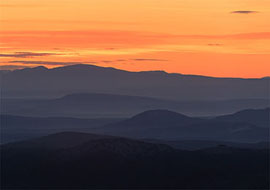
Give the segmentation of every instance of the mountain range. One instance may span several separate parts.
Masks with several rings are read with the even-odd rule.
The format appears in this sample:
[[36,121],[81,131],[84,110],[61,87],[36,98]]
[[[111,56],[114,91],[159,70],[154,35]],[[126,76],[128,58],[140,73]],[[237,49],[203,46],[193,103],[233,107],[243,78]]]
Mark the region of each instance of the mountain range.
[[113,68],[101,67],[90,65],[73,65],[50,69],[43,67],[28,68],[1,73],[1,82],[2,96],[7,98],[16,97],[44,97],[46,98],[51,97],[55,98],[69,94],[78,93],[95,93],[116,94],[153,97],[158,98],[182,101],[205,100],[251,99],[269,99],[269,77],[254,79],[232,78],[218,78],[202,76],[177,74],[178,73],[167,73],[163,71],[130,72]]
[[253,79],[235,78],[220,78],[154,71],[132,72],[112,68],[89,65],[72,65],[49,69],[45,67],[28,68],[11,71],[0,71],[0,107],[1,141],[0,148],[1,158],[0,183],[1,189],[143,189],[265,189],[269,187],[269,146],[270,114],[269,101],[270,77]]

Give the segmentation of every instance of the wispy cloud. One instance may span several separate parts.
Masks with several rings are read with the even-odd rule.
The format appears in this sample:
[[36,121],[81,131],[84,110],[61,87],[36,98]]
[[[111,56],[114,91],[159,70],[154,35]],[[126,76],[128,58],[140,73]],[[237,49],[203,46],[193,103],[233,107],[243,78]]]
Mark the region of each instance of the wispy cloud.
[[12,70],[21,69],[28,68],[28,66],[18,65],[0,65],[0,70]]
[[[56,4],[51,5],[47,3],[45,2],[47,1],[41,2],[43,1],[35,1],[29,2],[28,0],[28,3],[23,1],[12,2],[11,0],[10,1],[9,3],[4,3],[0,2],[0,7],[5,8],[31,8],[42,7],[46,6],[46,7],[50,6],[54,6],[55,8]],[[8,2],[7,0],[6,2]]]
[[161,59],[157,59],[149,58],[151,59],[147,58],[138,58],[136,59],[131,59],[129,60],[136,61],[167,61],[169,60]]
[[106,60],[98,61],[96,62],[107,63],[112,63],[125,62],[130,63],[130,61],[135,62],[133,61],[138,62],[156,62],[169,61],[164,59],[147,58],[134,58],[132,59],[124,59],[110,60]]
[[115,61],[109,60],[103,60],[100,62],[107,63],[113,63]]
[[169,39],[169,37],[173,38],[186,39],[219,39],[223,40],[221,39],[263,39],[261,38],[267,39],[265,38],[269,39],[270,37],[270,32],[259,32],[257,33],[240,33],[236,34],[220,35],[182,35],[172,36],[168,36]]
[[18,65],[18,63],[28,65],[28,64],[31,65],[50,65],[54,66],[53,65],[57,66],[61,65],[62,66],[72,65],[81,64],[90,64],[92,63],[93,64],[98,62],[61,62],[45,61],[29,61],[18,60],[14,61],[11,61],[7,63],[13,63],[13,64],[17,63]]
[[238,11],[233,11],[230,13],[235,14],[249,14],[260,13],[258,11],[246,10],[236,10]]
[[8,57],[23,58],[35,57],[48,56],[54,55],[58,55],[60,54],[52,53],[44,53],[28,52],[17,52],[13,53],[8,53],[0,54],[0,57]]
[[206,45],[210,46],[223,46],[223,44],[215,43],[210,43]]
[[128,60],[125,59],[117,59],[116,62],[124,62]]
[[0,7],[3,8],[10,8],[17,7],[21,7],[21,5],[11,4],[0,4]]
[[126,62],[129,63],[130,61],[145,62],[165,61],[169,61],[164,59],[145,58],[138,58],[136,59],[126,59],[110,60],[106,60],[90,61],[72,62],[68,62],[50,61],[40,61],[22,60],[16,60],[7,62],[7,63],[11,64],[15,64],[32,65],[43,65],[60,66],[66,66],[80,64],[91,64],[108,63]]

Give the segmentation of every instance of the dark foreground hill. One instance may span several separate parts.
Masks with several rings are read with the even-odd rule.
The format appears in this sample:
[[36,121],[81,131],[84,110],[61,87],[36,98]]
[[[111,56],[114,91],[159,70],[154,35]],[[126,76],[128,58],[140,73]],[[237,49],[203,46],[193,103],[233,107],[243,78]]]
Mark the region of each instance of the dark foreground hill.
[[221,146],[238,148],[251,149],[266,149],[270,148],[270,145],[268,141],[264,141],[255,143],[247,143],[235,142],[225,141],[197,140],[167,140],[149,139],[143,139],[144,141],[152,143],[162,144],[166,144],[174,148],[184,150],[196,150],[214,147],[223,147]]
[[192,188],[196,189],[207,188],[248,189],[266,189],[269,185],[269,163],[268,161],[269,157],[268,150],[256,150],[228,148],[220,147],[192,152],[177,150],[164,145],[148,143],[124,138],[69,132],[65,132],[27,141],[3,145],[1,147],[1,188],[30,189],[55,189],[59,188],[66,189],[109,188]]

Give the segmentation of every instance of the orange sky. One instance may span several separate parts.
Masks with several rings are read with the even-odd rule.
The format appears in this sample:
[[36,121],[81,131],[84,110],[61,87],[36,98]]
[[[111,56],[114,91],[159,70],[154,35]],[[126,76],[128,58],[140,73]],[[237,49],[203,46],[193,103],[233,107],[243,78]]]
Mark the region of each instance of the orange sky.
[[4,69],[9,68],[29,67],[43,65],[50,67],[54,67],[79,63],[83,63],[114,67],[131,71],[150,70],[164,70],[168,72],[176,72],[186,74],[194,74],[225,77],[262,77],[270,75],[270,12],[270,0],[264,0],[141,0],[135,1],[129,0],[24,0],[0,0],[0,68]]

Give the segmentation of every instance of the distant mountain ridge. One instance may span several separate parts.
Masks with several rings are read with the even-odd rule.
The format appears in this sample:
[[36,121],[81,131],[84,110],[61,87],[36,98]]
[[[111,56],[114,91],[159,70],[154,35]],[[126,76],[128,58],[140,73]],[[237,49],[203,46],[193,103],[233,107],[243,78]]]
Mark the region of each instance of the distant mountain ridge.
[[101,67],[90,65],[74,65],[51,69],[43,68],[45,67],[30,68],[2,73],[2,93],[4,97],[59,97],[67,94],[84,92],[91,93],[101,93],[118,94],[142,96],[161,98],[184,101],[185,100],[203,100],[250,99],[257,98],[268,99],[269,83],[270,78],[252,79],[230,78],[219,78],[200,76],[176,74],[172,73],[150,71],[140,72],[131,72],[110,68]]
[[79,117],[83,118],[104,117],[129,117],[138,113],[149,110],[162,109],[171,110],[193,116],[213,116],[226,114],[249,108],[265,108],[270,102],[266,99],[247,99],[216,101],[177,101],[147,97],[126,95],[94,93],[77,93],[75,94],[69,94],[58,98],[48,99],[7,99],[3,98],[1,102],[2,114],[16,115],[36,117]]

